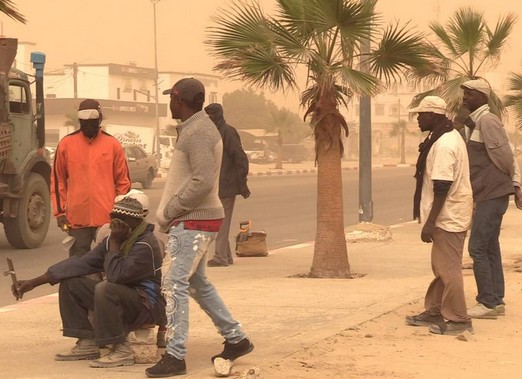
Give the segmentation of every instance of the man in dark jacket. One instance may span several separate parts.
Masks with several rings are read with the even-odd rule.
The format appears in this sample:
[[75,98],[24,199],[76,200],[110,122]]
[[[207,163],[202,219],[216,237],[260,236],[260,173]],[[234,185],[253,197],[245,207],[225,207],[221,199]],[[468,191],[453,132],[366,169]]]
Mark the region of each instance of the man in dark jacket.
[[475,206],[468,249],[473,262],[473,269],[478,291],[477,304],[467,311],[470,317],[481,319],[496,319],[498,315],[505,315],[504,299],[505,287],[499,238],[501,230],[502,218],[508,207],[510,195],[514,194],[516,206],[522,210],[522,193],[520,189],[520,170],[513,154],[505,128],[500,119],[490,111],[488,104],[491,89],[488,83],[481,78],[464,82],[461,86],[463,90],[463,106],[471,112],[465,123],[465,133],[468,149],[471,181]]
[[219,183],[219,197],[224,207],[225,215],[222,225],[216,237],[215,248],[215,252],[213,258],[208,261],[208,266],[213,267],[224,267],[234,263],[229,241],[230,226],[235,202],[236,195],[240,194],[246,199],[251,195],[247,183],[247,179],[249,168],[249,163],[248,158],[242,147],[239,135],[235,128],[227,124],[224,118],[222,105],[213,103],[204,108],[206,112],[217,127],[223,141],[223,153]]
[[[127,197],[115,203],[111,212],[110,235],[89,252],[82,256],[73,256],[50,267],[44,275],[28,280],[21,280],[12,286],[13,295],[18,299],[36,287],[48,283],[52,285],[59,283],[59,304],[64,336],[78,338],[77,345],[70,350],[56,355],[55,359],[59,361],[86,360],[94,359],[89,366],[103,368],[134,365],[134,356],[127,339],[127,333],[146,324],[156,324],[165,312],[165,303],[160,291],[161,279],[162,254],[153,232],[154,226],[145,221],[143,207],[136,199]],[[98,282],[84,276],[89,274],[105,272],[106,280]],[[109,354],[100,358],[100,346],[113,344]],[[93,311],[94,321],[91,323],[88,317],[89,311]]]

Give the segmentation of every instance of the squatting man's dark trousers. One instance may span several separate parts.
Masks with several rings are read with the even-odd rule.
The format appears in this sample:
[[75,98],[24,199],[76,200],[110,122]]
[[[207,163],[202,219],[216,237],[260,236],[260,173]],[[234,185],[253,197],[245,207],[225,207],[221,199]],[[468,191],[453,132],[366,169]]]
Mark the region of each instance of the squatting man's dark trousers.
[[[61,282],[59,292],[59,303],[64,336],[82,339],[95,339],[98,346],[121,343],[125,341],[129,331],[128,326],[137,319],[143,306],[136,290],[130,287],[105,281],[99,282],[83,277],[78,277],[65,280]],[[89,310],[94,310],[93,327],[88,317]]]

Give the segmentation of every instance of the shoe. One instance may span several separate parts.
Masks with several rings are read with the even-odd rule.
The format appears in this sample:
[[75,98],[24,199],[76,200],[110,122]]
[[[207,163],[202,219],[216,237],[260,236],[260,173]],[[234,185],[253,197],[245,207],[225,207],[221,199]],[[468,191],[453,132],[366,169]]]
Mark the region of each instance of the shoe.
[[228,265],[229,264],[220,263],[215,261],[211,259],[211,260],[208,261],[207,264],[208,267],[227,267]]
[[428,326],[442,322],[445,322],[441,314],[431,315],[427,310],[417,315],[409,316],[405,317],[406,324],[412,326]]
[[59,353],[55,355],[55,361],[68,361],[85,360],[89,360],[96,359],[100,357],[100,350],[98,346],[96,346],[95,341],[91,339],[78,339],[75,346],[70,350],[63,353]]
[[166,330],[160,330],[158,329],[156,341],[156,344],[158,348],[166,348]]
[[114,344],[112,348],[108,354],[98,359],[91,361],[89,365],[93,368],[110,368],[124,366],[129,366],[134,365],[135,361],[133,352],[130,347],[130,343],[126,341],[122,343]]
[[429,326],[429,331],[434,334],[449,335],[458,335],[462,333],[467,331],[473,334],[473,329],[471,321],[467,322],[459,322],[447,321],[442,323],[434,324]]
[[244,338],[244,339],[237,343],[233,344],[226,341],[224,343],[224,350],[219,354],[212,357],[211,360],[213,363],[216,358],[224,358],[222,359],[233,361],[238,358],[249,353],[254,349],[254,345],[250,342],[248,338]]
[[167,377],[186,374],[186,367],[185,360],[180,360],[169,354],[165,353],[157,364],[145,370],[146,375],[150,378]]
[[505,312],[506,312],[504,304],[500,304],[496,306],[495,309],[497,311],[497,315],[500,316],[505,316]]
[[471,308],[467,311],[469,317],[476,319],[497,319],[498,313],[496,309],[492,309],[487,307],[483,304],[481,303],[477,303],[476,305]]

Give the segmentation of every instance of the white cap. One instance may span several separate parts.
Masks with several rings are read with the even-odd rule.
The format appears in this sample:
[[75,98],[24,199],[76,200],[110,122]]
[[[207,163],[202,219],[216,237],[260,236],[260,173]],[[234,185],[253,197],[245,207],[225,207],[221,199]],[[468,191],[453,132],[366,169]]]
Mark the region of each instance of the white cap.
[[446,115],[446,102],[441,98],[437,96],[425,96],[416,108],[412,108],[407,111],[410,113],[414,113],[429,112]]
[[146,194],[141,191],[135,189],[131,189],[127,194],[121,195],[116,196],[115,201],[116,202],[117,202],[127,197],[132,198],[140,202],[143,208],[143,210],[145,214],[145,216],[148,214],[149,210],[149,198]]
[[476,79],[474,80],[470,80],[463,83],[460,87],[463,89],[468,89],[475,90],[484,94],[489,97],[491,90],[491,88],[488,82],[483,79]]

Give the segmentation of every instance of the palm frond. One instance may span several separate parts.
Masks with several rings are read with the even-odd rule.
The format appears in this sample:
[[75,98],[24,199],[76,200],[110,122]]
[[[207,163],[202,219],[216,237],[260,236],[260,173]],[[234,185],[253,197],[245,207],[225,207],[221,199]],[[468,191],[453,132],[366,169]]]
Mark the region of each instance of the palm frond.
[[436,86],[450,78],[452,61],[432,43],[424,43],[424,55],[429,58],[427,63],[419,66],[413,66],[408,73],[407,78],[413,85],[418,85],[422,83],[425,83],[431,86]]
[[504,47],[508,37],[511,33],[516,22],[517,18],[514,14],[510,13],[503,18],[500,18],[497,23],[493,32],[488,27],[487,30],[488,38],[486,44],[487,46],[486,57],[499,58],[503,47]]
[[373,96],[379,93],[381,89],[381,84],[378,78],[372,75],[348,66],[338,65],[339,66],[333,67],[334,71],[344,85],[349,88],[352,93],[368,95]]
[[460,55],[453,43],[451,38],[445,29],[443,25],[437,22],[433,22],[435,23],[430,24],[430,28],[432,31],[447,50],[448,50],[454,59]]
[[291,49],[291,41],[285,36],[277,35],[274,31],[280,31],[279,26],[265,17],[258,3],[254,2],[244,5],[235,2],[229,11],[223,10],[213,18],[217,26],[209,27],[209,38],[206,42],[212,49],[212,53],[220,60],[214,68],[232,78],[242,80],[254,86],[265,86],[275,90],[296,86],[295,75],[291,60],[287,59],[288,50],[282,51],[274,41],[284,38],[286,49]]
[[423,35],[415,32],[406,25],[402,26],[397,23],[396,23],[387,26],[377,47],[371,54],[370,61],[371,70],[377,77],[385,80],[386,82],[397,81],[406,74],[409,69],[413,67],[428,69],[431,66],[429,57],[425,55],[426,49],[423,40]]
[[482,44],[484,36],[483,32],[485,27],[485,23],[483,14],[469,7],[462,7],[457,10],[453,18],[450,19],[446,27],[452,40],[458,54],[461,55],[468,53],[473,58]]
[[13,1],[11,0],[2,0],[4,1],[0,1],[0,13],[3,13],[9,17],[15,20],[24,24],[25,24],[27,20],[26,19],[23,14],[20,13],[17,9]]

